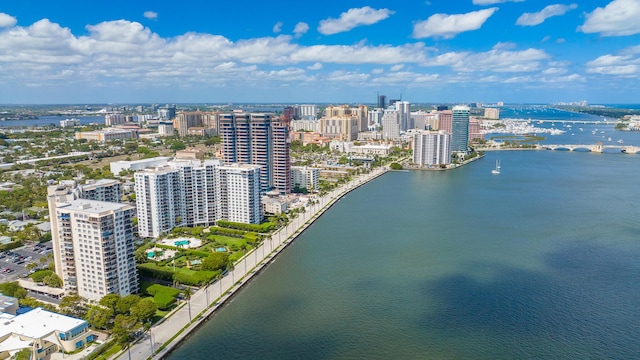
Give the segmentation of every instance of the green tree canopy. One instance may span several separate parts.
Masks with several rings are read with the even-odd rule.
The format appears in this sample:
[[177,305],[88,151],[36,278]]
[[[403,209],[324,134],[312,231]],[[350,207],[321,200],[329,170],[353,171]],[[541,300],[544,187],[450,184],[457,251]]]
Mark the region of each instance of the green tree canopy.
[[137,318],[133,316],[121,314],[117,314],[115,318],[112,333],[115,341],[124,348],[128,348],[134,339],[135,332],[139,329],[141,325]]
[[110,308],[98,305],[90,308],[87,314],[86,319],[89,324],[94,328],[103,329],[107,329],[108,326],[114,314],[113,310]]
[[131,308],[140,301],[140,296],[131,294],[126,296],[119,299],[116,305],[116,313],[121,314],[130,314],[131,312]]
[[131,315],[135,317],[140,321],[144,323],[150,321],[155,315],[157,310],[157,306],[153,299],[149,298],[142,299],[136,304],[131,308]]
[[221,270],[225,269],[228,263],[229,259],[229,255],[225,252],[217,252],[213,253],[204,259],[201,266],[203,270],[212,271]]
[[119,294],[115,294],[111,293],[104,296],[99,302],[99,304],[106,307],[111,309],[114,314],[116,311],[116,306],[121,297]]
[[5,295],[8,296],[20,299],[27,297],[27,290],[21,287],[17,281],[13,281],[15,282],[0,283],[0,292]]
[[63,284],[62,279],[56,274],[51,274],[43,279],[43,283],[51,287],[57,288],[61,288]]
[[182,142],[178,141],[176,141],[171,144],[170,149],[174,151],[182,150],[186,149],[186,145]]
[[86,314],[86,309],[84,305],[84,299],[77,294],[73,293],[62,298],[59,306],[64,313],[74,317],[80,318],[84,318]]

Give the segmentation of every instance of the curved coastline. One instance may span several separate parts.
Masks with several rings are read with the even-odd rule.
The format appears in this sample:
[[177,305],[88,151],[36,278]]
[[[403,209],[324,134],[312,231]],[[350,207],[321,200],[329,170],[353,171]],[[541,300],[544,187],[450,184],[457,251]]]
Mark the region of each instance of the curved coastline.
[[[243,257],[235,264],[235,268],[219,281],[206,287],[202,287],[192,294],[188,304],[184,304],[175,310],[169,317],[152,327],[150,331],[131,346],[130,351],[131,359],[164,359],[191,334],[237,294],[239,290],[276,259],[281,252],[339,200],[348,193],[388,172],[389,168],[385,166],[374,170],[369,173],[358,176],[348,183],[320,198],[319,203],[306,207],[304,212],[294,219],[286,226],[280,229]],[[115,358],[122,359],[129,359],[128,351],[123,351]]]

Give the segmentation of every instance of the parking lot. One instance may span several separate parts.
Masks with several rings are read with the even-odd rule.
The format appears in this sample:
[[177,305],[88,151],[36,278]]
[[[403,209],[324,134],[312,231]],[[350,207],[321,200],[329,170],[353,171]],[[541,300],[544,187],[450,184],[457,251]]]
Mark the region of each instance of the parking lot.
[[0,282],[8,282],[13,281],[19,278],[25,278],[29,276],[30,271],[26,269],[27,264],[32,263],[36,263],[38,269],[46,268],[50,260],[44,263],[39,262],[41,258],[46,257],[48,253],[51,253],[51,243],[46,243],[44,244],[30,245],[7,251],[0,253]]

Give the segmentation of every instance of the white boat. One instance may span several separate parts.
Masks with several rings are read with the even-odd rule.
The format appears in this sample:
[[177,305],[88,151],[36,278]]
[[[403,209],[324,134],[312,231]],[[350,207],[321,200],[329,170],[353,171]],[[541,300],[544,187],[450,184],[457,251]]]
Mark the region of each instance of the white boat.
[[608,141],[612,141],[611,136],[610,138],[609,136]]
[[496,160],[496,165],[495,169],[494,169],[490,172],[493,174],[500,174],[501,169],[499,160]]
[[617,141],[618,143],[622,144],[623,142],[623,140],[621,139]]

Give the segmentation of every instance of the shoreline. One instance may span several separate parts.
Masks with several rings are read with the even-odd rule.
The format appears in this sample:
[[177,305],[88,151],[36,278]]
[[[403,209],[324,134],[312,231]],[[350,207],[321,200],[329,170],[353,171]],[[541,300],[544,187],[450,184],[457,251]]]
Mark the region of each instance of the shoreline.
[[319,203],[305,207],[305,211],[292,220],[284,227],[275,232],[258,246],[237,261],[233,270],[229,271],[225,277],[216,282],[195,291],[187,303],[178,306],[172,315],[151,328],[150,332],[146,333],[127,351],[120,352],[113,358],[120,359],[128,359],[130,354],[132,359],[164,359],[195,331],[209,319],[241,290],[248,283],[272,263],[282,251],[327,211],[339,200],[350,192],[390,171],[387,165],[373,170],[369,173],[357,176],[353,180],[319,199]]

